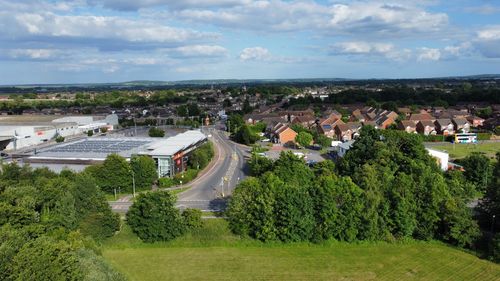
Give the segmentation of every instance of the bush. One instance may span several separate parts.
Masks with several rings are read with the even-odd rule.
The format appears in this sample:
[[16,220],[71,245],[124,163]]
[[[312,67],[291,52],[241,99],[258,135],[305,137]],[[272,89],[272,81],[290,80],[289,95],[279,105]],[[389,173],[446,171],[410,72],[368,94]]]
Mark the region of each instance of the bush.
[[140,194],[127,213],[127,222],[130,226],[133,232],[142,240],[149,243],[157,241],[168,241],[180,236],[185,232],[185,227],[184,222],[179,211],[175,206],[175,197],[167,191],[160,191],[158,192],[151,192]]
[[107,127],[101,127],[100,130],[100,132],[104,134],[105,133],[109,130],[108,129]]
[[164,137],[165,135],[165,131],[161,129],[154,127],[152,129],[151,127],[148,133],[149,136],[152,137]]
[[175,180],[174,179],[165,177],[166,178],[160,178],[159,181],[160,188],[168,188],[173,186],[177,184]]
[[115,213],[103,214],[105,213],[92,213],[82,220],[79,227],[82,233],[82,234],[91,236],[97,240],[102,240],[106,238],[114,235],[114,233],[120,229],[120,222],[119,215]]
[[477,136],[477,140],[479,141],[486,140],[490,140],[491,138],[491,134],[489,133],[478,133]]
[[65,138],[61,136],[57,136],[55,139],[56,142],[59,143],[64,142]]
[[89,137],[93,136],[93,131],[92,130],[88,130],[87,132],[87,136]]
[[202,221],[201,217],[202,213],[201,210],[188,208],[183,211],[182,215],[186,228],[190,230],[200,228],[202,225]]

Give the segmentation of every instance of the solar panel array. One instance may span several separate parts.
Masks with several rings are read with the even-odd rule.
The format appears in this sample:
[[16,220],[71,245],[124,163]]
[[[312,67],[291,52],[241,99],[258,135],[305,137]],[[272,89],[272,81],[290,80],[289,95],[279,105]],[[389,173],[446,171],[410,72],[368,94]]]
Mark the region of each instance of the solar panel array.
[[140,140],[122,140],[118,139],[116,140],[87,140],[54,147],[54,148],[48,150],[45,152],[71,153],[117,153],[131,150],[139,147],[146,144],[150,143],[150,141]]

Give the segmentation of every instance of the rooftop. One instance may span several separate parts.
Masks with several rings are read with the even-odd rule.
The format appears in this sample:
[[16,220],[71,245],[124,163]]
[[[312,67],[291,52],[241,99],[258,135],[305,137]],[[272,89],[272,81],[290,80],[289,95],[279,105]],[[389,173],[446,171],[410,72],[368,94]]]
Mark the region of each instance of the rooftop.
[[196,130],[191,130],[169,138],[149,138],[131,137],[127,138],[121,137],[93,137],[56,145],[39,151],[35,156],[30,157],[30,159],[71,159],[94,160],[103,160],[110,154],[115,153],[121,156],[128,158],[136,154],[156,156],[170,156],[206,139],[204,134]]

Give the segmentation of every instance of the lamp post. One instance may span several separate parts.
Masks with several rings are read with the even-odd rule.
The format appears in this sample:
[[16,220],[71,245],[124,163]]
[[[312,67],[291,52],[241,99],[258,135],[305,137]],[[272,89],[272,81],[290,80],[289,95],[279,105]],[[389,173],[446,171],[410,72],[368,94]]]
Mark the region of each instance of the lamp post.
[[135,199],[136,194],[135,189],[135,174],[132,168],[131,173],[132,173],[133,189],[133,196]]

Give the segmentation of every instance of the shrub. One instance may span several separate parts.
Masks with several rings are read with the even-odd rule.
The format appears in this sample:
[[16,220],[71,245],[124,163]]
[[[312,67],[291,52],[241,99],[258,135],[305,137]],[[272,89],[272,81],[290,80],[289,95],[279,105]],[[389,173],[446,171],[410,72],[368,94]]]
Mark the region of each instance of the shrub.
[[164,137],[165,135],[165,131],[161,129],[154,127],[152,129],[151,127],[148,133],[149,136],[152,137]]
[[188,208],[183,211],[182,215],[186,228],[190,230],[200,228],[202,225],[202,221],[201,217],[202,213],[201,210]]
[[89,137],[93,136],[93,131],[92,130],[88,130],[87,132],[87,136]]
[[56,142],[59,143],[64,142],[65,138],[61,136],[57,136],[55,139]]
[[178,209],[174,206],[175,202],[175,197],[167,191],[161,191],[157,192],[151,192],[140,194],[127,213],[127,222],[140,239],[146,242],[165,241],[171,240],[182,235],[185,231],[185,227],[184,222]]
[[478,133],[477,136],[478,141],[486,140],[490,140],[491,136],[491,134],[489,133]]
[[160,178],[159,180],[159,184],[161,188],[166,188],[171,187],[175,185],[176,185],[176,181],[174,179],[170,178]]

